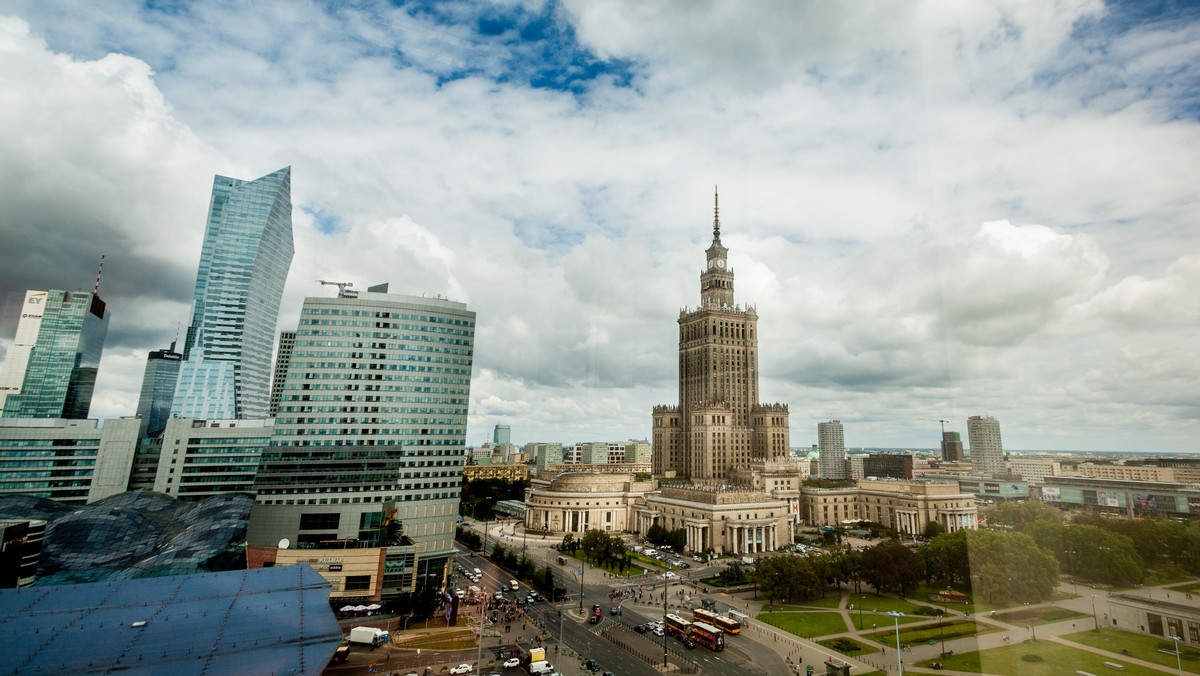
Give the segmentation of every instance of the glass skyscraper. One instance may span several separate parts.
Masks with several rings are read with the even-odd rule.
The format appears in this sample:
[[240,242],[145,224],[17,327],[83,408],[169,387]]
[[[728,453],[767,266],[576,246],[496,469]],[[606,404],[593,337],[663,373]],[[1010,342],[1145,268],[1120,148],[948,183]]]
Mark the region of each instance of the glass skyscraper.
[[156,437],[163,431],[169,418],[181,363],[182,355],[174,351],[177,344],[173,341],[169,349],[149,352],[136,414],[141,417],[141,436]]
[[94,293],[57,290],[41,291],[29,290],[26,294],[14,344],[9,348],[4,366],[0,373],[0,405],[3,409],[3,417],[84,419],[88,415],[109,320],[105,303]]
[[[333,597],[347,599],[388,597],[412,591],[415,584],[439,581],[454,552],[453,540],[460,496],[473,356],[475,314],[462,303],[444,299],[392,294],[384,284],[364,292],[345,289],[336,297],[306,297],[280,398],[272,444],[263,451],[255,481],[256,497],[247,538],[249,565],[282,565],[300,549],[305,561],[326,556],[337,558],[337,569],[317,567],[333,584]],[[347,557],[363,557],[370,563],[354,573]]]
[[291,219],[290,172],[290,166],[250,182],[216,175],[194,294],[192,317],[185,339],[182,364],[172,407],[172,414],[202,419],[266,418],[271,384],[271,356],[280,301],[294,250]]

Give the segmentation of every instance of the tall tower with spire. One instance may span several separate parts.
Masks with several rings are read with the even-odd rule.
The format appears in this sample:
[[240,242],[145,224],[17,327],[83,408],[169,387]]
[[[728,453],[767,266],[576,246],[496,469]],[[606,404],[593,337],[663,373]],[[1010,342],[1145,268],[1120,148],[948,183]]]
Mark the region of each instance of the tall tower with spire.
[[728,250],[720,241],[719,198],[714,194],[713,240],[706,252],[706,267],[701,272],[701,304],[693,310],[685,309],[679,314],[679,406],[656,406],[652,414],[653,464],[655,474],[673,472],[699,483],[725,483],[732,469],[749,466],[753,461],[782,458],[788,454],[787,407],[778,403],[766,406],[758,404],[758,380],[757,313],[754,307],[739,308],[734,302],[734,274],[728,262]]

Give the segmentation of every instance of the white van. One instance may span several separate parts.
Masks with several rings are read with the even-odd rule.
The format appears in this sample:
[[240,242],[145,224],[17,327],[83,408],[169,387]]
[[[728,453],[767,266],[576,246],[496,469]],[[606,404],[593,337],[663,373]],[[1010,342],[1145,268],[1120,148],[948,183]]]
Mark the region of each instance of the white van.
[[481,574],[481,569],[478,568],[474,568],[473,571],[476,576],[480,576]]
[[531,662],[528,668],[531,675],[544,674],[553,671],[553,666],[548,661],[543,660],[539,661]]
[[348,639],[350,643],[377,646],[384,644],[387,640],[388,633],[381,629],[371,627],[359,626],[351,629]]

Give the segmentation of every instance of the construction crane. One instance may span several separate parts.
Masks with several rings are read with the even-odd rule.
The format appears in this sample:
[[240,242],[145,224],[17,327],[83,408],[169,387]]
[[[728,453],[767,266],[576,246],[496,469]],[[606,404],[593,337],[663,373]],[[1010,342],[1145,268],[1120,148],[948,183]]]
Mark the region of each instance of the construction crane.
[[338,297],[346,297],[346,292],[354,284],[351,282],[337,282],[322,280],[316,280],[320,285],[335,286],[339,287]]
[[945,431],[944,426],[947,423],[952,422],[947,419],[920,419],[926,421],[939,422],[941,425],[941,430],[944,438]]

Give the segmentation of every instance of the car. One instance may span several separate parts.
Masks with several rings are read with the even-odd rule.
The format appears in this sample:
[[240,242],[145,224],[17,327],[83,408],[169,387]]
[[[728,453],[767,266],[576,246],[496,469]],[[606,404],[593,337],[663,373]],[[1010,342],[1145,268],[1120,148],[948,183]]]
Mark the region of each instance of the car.
[[704,560],[701,556],[697,555],[692,557],[693,562],[704,562]]
[[519,658],[513,657],[508,659],[503,662],[502,667],[506,669],[518,667],[520,664]]
[[697,644],[694,640],[689,637],[685,637],[683,641],[686,648],[690,650],[695,648]]
[[660,626],[656,626],[651,630],[656,636],[661,637],[664,635],[664,629]]
[[597,624],[601,622],[602,618],[600,615],[593,615],[587,620],[591,624]]
[[465,674],[473,672],[473,666],[465,663],[458,666],[450,668],[449,673],[453,675]]
[[644,624],[640,624],[633,627],[635,632],[644,634],[647,630],[647,626]]
[[592,659],[587,659],[585,665],[587,669],[592,672],[596,672],[600,670],[599,664],[596,660]]
[[610,609],[609,614],[613,616],[619,615],[620,613],[620,607],[615,605],[610,607]]
[[404,675],[405,676],[420,676],[416,673],[418,672],[410,672]]
[[487,675],[489,676],[501,676],[503,675],[499,672],[492,672]]
[[471,559],[472,558],[476,558],[477,556],[476,552],[472,551],[470,554]]

